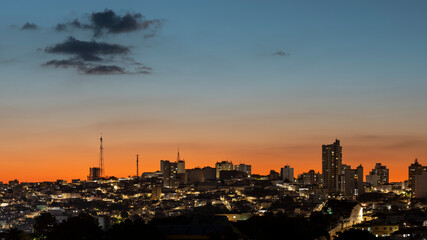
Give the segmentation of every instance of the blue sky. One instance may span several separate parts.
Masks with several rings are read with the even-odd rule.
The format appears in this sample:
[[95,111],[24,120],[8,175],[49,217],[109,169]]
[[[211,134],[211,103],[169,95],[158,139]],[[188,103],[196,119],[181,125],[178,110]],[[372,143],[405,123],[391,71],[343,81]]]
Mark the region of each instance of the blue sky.
[[[390,151],[386,146],[407,146],[390,154],[372,150],[378,157],[396,167],[399,159],[409,162],[415,157],[427,157],[425,149],[427,128],[427,93],[427,58],[426,1],[360,1],[354,2],[332,1],[11,1],[2,3],[0,10],[0,109],[3,113],[0,122],[4,135],[0,142],[0,156],[15,156],[21,146],[50,149],[53,139],[60,145],[70,144],[69,136],[88,138],[88,144],[101,131],[115,138],[114,146],[155,144],[155,149],[165,149],[171,145],[188,145],[188,150],[205,149],[194,155],[209,154],[218,159],[234,158],[249,148],[259,152],[266,151],[271,160],[270,168],[281,166],[284,161],[319,161],[316,146],[341,138],[356,149],[348,153],[348,161],[371,164],[372,156],[364,157],[357,149],[370,148]],[[65,56],[47,53],[44,49],[63,42],[70,36],[83,41],[98,41],[130,47],[132,58],[153,69],[151,74],[122,74],[88,75],[71,68],[66,69],[42,66],[45,62]],[[58,23],[70,22],[77,18],[84,23],[92,12],[101,12],[106,9],[112,10],[117,14],[140,13],[147,19],[159,19],[163,22],[153,38],[143,38],[147,31],[138,31],[121,34],[109,34],[96,38],[87,30],[76,30],[57,33],[54,28]],[[268,149],[273,145],[279,147],[308,145],[307,152],[314,152],[304,157]],[[20,30],[27,21],[38,26],[38,30]],[[19,155],[16,165],[4,165],[15,169],[25,162],[25,155]],[[232,148],[218,153],[213,153],[206,150],[224,147],[221,143]],[[164,155],[152,153],[153,166]],[[40,137],[42,146],[33,146],[31,141]],[[252,161],[256,168],[256,159],[245,155],[241,160]],[[286,56],[274,54],[279,51],[285,52]],[[84,166],[87,158],[78,163]],[[370,135],[369,141],[361,140]]]

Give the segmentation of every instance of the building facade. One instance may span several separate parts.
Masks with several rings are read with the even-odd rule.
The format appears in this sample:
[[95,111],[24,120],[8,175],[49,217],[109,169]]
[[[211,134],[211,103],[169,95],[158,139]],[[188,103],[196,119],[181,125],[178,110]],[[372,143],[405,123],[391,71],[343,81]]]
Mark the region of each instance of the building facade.
[[221,162],[217,162],[215,166],[216,170],[216,179],[219,180],[220,178],[220,172],[223,171],[232,171],[233,169],[233,163],[228,161],[223,161]]
[[336,139],[336,141],[332,144],[322,146],[322,169],[323,187],[327,189],[329,193],[335,193],[340,191],[338,181],[338,177],[341,173],[342,155],[342,148],[340,144],[340,141]]
[[427,171],[427,166],[422,166],[419,162],[418,164],[418,159],[415,159],[415,162],[409,166],[408,173],[409,176],[408,187],[410,189],[413,191],[415,191],[416,183],[415,184],[415,179],[417,175],[421,175],[423,171],[424,172]]
[[283,180],[283,181],[293,183],[295,179],[294,178],[294,168],[292,168],[288,165],[287,165],[285,166],[283,167],[285,168],[281,168],[281,176]]
[[244,172],[248,178],[249,177],[251,176],[251,165],[241,164],[234,166],[234,170]]
[[376,164],[373,170],[368,174],[371,175],[378,175],[379,177],[379,179],[377,185],[388,184],[389,182],[389,170],[386,166],[381,164],[382,163],[376,163]]

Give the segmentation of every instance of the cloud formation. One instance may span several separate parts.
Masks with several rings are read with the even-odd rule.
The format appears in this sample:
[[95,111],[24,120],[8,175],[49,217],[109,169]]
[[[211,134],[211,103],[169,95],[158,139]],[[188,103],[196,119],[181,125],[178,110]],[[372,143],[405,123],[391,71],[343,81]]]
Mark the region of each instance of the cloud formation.
[[65,54],[74,55],[78,58],[85,61],[99,61],[103,60],[102,56],[110,55],[112,56],[121,54],[124,55],[128,54],[130,52],[129,48],[121,45],[115,44],[111,44],[103,42],[89,41],[81,41],[76,39],[70,36],[65,42],[57,44],[54,46],[45,48],[45,51],[49,53],[60,53]]
[[55,28],[58,32],[69,30],[69,28],[86,29],[93,31],[93,37],[99,37],[105,34],[116,34],[139,31],[146,30],[150,30],[150,32],[145,35],[150,37],[155,35],[156,31],[161,27],[163,21],[158,19],[149,20],[139,13],[127,13],[122,16],[117,14],[112,10],[107,9],[102,12],[93,12],[87,21],[83,21],[76,19],[71,22],[58,24]]
[[[76,68],[79,72],[87,74],[118,74],[133,73],[150,74],[151,68],[147,67],[127,56],[131,53],[129,47],[124,46],[117,44],[110,44],[105,42],[89,41],[84,41],[78,40],[72,37],[70,37],[63,42],[45,48],[45,53],[68,55],[72,57],[65,59],[54,59],[43,64],[43,66],[52,66],[58,68]],[[135,66],[134,71],[127,71],[124,67],[117,64],[110,64],[116,61],[116,57],[121,57],[121,62],[127,65]]]
[[[90,74],[150,74],[153,69],[144,65],[133,58],[131,48],[120,44],[116,44],[103,41],[77,39],[71,36],[62,42],[44,48],[44,53],[66,56],[63,58],[53,59],[42,64],[42,66],[46,66],[58,68],[75,68],[79,73]],[[163,20],[155,19],[146,19],[141,13],[130,13],[118,14],[112,10],[106,9],[105,11],[93,12],[82,17],[74,19],[73,21],[58,23],[55,27],[56,32],[67,32],[71,34],[74,31],[80,31],[79,36],[84,36],[86,30],[93,34],[91,37],[96,39],[105,35],[110,35],[110,37],[120,34],[141,31],[143,32],[143,39],[155,37],[157,32],[162,26]],[[32,23],[28,23],[21,28],[24,29],[36,29],[38,26]]]
[[285,52],[281,50],[274,52],[273,55],[282,56],[289,56],[290,54]]
[[27,22],[27,23],[22,26],[21,29],[22,30],[35,30],[39,29],[38,25],[37,25],[34,23]]

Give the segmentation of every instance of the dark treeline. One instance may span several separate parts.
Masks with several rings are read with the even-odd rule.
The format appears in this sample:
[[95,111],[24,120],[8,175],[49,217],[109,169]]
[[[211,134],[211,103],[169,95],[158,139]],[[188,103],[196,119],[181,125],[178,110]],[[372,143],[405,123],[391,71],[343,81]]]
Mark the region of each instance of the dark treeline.
[[[145,239],[155,240],[156,239],[168,239],[168,237],[160,230],[161,226],[189,226],[194,225],[194,218],[198,219],[199,224],[204,225],[215,224],[212,220],[212,216],[184,216],[168,218],[156,219],[146,224],[141,218],[127,219],[119,223],[113,224],[108,230],[103,231],[95,218],[88,214],[82,213],[58,224],[50,213],[43,213],[35,219],[34,230],[33,234],[27,234],[15,228],[11,229],[0,235],[0,239],[9,240],[31,240],[90,240]],[[310,219],[299,217],[289,217],[285,215],[270,215],[253,217],[246,221],[242,221],[234,223],[227,222],[226,231],[219,233],[212,232],[200,239],[257,239],[261,240],[274,239],[326,240],[329,240],[329,236],[327,230],[330,225],[328,215],[318,215],[313,215]],[[371,233],[352,229],[340,234],[336,239],[342,240],[363,239],[367,240],[375,238]]]

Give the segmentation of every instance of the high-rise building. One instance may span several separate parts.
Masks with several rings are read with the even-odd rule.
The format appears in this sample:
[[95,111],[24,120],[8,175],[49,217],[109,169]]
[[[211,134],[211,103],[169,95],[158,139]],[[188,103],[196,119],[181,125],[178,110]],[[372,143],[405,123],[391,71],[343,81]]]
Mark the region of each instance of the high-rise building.
[[188,184],[207,182],[216,180],[216,169],[211,167],[204,167],[202,170],[201,168],[187,169],[185,171],[185,183]]
[[251,175],[251,165],[241,164],[237,165],[235,165],[234,168],[234,170],[244,172],[247,176],[248,177],[252,176]]
[[341,192],[346,196],[356,196],[364,193],[363,176],[363,169],[362,165],[360,165],[355,169],[351,169],[351,167],[349,166],[345,168],[343,178],[344,180],[342,184],[344,190]]
[[346,172],[347,170],[351,170],[351,166],[350,165],[342,164],[341,163],[341,167],[340,172],[338,176],[338,188],[340,193],[345,193],[346,183]]
[[185,174],[185,161],[181,160],[180,159],[177,163],[177,173],[180,174]]
[[205,167],[202,169],[204,180],[205,181],[212,181],[216,180],[216,169],[211,167]]
[[427,199],[427,171],[423,171],[420,175],[416,175],[415,178],[415,196],[416,198],[420,198]]
[[417,175],[421,175],[423,171],[424,172],[427,171],[427,166],[423,166],[420,164],[419,164],[417,159],[415,159],[415,162],[409,166],[409,170],[408,172],[409,178],[409,182],[408,187],[413,191],[415,191],[416,186],[415,179]]
[[177,157],[177,170],[178,174],[185,174],[185,163],[184,159],[181,159],[180,157],[180,153],[178,148]]
[[154,186],[152,189],[151,198],[151,200],[160,200],[161,198],[161,196],[162,188],[158,186]]
[[295,179],[294,178],[294,168],[292,168],[288,165],[285,165],[284,168],[281,168],[281,176],[284,181],[287,182],[293,183]]
[[193,169],[186,169],[185,178],[185,184],[189,184],[198,183],[204,182],[203,172],[201,168],[195,168]]
[[220,178],[220,172],[223,171],[231,171],[233,170],[233,166],[232,162],[224,161],[220,162],[217,162],[215,166],[216,170],[216,179],[219,180]]
[[319,173],[317,173],[313,170],[308,171],[310,172],[304,173],[302,175],[302,181],[303,185],[318,185],[320,184],[321,174]]
[[88,175],[88,180],[91,181],[97,180],[101,178],[101,169],[98,167],[92,167],[94,168],[90,168],[89,177]]
[[[377,185],[380,184],[388,184],[389,182],[389,170],[386,166],[381,164],[382,163],[376,163],[376,164],[373,170],[368,174],[371,175],[378,175],[379,177]],[[375,179],[375,177],[372,178]]]
[[342,157],[342,148],[340,145],[340,141],[336,139],[335,143],[328,145],[322,145],[322,167],[323,187],[327,189],[329,193],[334,193],[339,192],[338,176],[339,176],[341,171]]
[[366,182],[370,184],[371,187],[377,187],[380,183],[380,176],[376,174],[371,175],[371,174],[367,175],[366,176]]
[[177,157],[177,161],[176,162],[172,162],[168,160],[160,160],[160,170],[163,176],[163,183],[164,187],[173,188],[178,187],[179,183],[184,183],[185,179],[185,161],[180,159],[180,154],[178,149]]
[[177,162],[171,162],[167,160],[161,160],[161,166],[164,168],[160,170],[163,174],[163,183],[164,187],[171,188],[177,187],[179,185],[178,172]]

